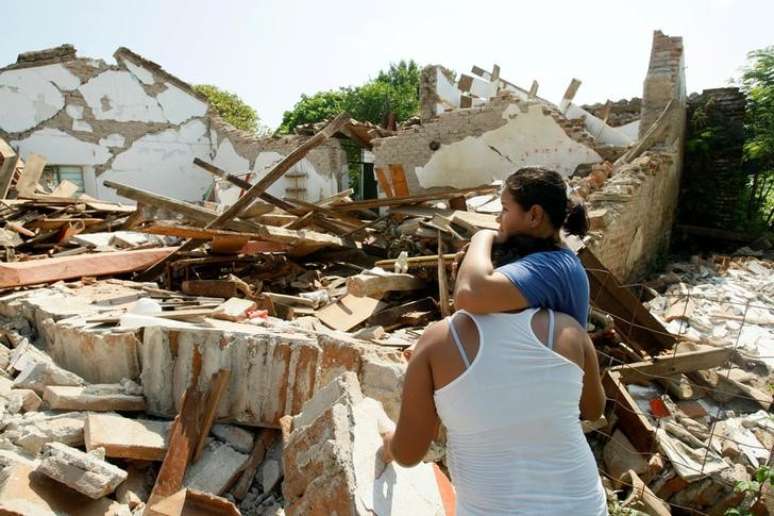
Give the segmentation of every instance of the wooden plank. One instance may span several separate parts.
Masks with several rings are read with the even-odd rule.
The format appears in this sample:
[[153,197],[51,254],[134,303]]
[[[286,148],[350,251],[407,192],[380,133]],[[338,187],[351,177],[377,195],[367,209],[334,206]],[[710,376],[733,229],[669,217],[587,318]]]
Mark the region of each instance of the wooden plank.
[[614,367],[609,370],[618,373],[624,383],[646,383],[658,376],[666,376],[698,370],[709,369],[723,365],[729,360],[733,353],[732,348],[715,348],[704,350],[688,352],[662,358],[655,358],[651,361],[638,362]]
[[151,506],[179,491],[181,486],[199,435],[202,401],[203,395],[195,383],[188,387],[183,396],[180,412],[176,416],[169,434],[169,446],[152,491],[147,503]]
[[19,158],[19,157],[5,140],[0,137],[0,157],[2,158],[2,162],[0,162],[0,199],[4,199],[7,195],[11,185]]
[[346,295],[336,303],[331,304],[317,311],[317,317],[325,324],[334,329],[342,331],[348,331],[350,330],[384,308],[385,305],[379,300],[368,297],[358,297],[350,295]]
[[65,225],[73,223],[79,223],[86,227],[93,226],[102,223],[105,219],[97,218],[85,218],[44,218],[32,221],[27,224],[27,227],[34,229],[50,230],[57,229]]
[[396,196],[393,190],[392,186],[388,180],[385,170],[381,167],[375,168],[375,172],[378,184],[387,197],[392,198]]
[[257,238],[257,235],[253,233],[246,233],[223,230],[207,229],[189,226],[171,226],[159,224],[154,224],[142,228],[138,228],[138,231],[145,233],[173,236],[181,238],[193,238],[210,241],[216,238],[234,237],[244,239],[244,241]]
[[144,269],[174,251],[174,247],[167,247],[130,251],[119,251],[25,261],[21,262],[0,263],[0,288],[5,288],[54,282],[62,280],[78,278],[85,276],[99,276],[126,273]]
[[490,193],[498,191],[498,187],[491,185],[482,186],[463,189],[443,189],[437,192],[397,198],[371,199],[347,203],[334,206],[331,208],[338,211],[356,211],[364,209],[370,209],[389,206],[416,204],[429,201],[447,199],[468,194],[479,194]]
[[40,155],[32,153],[25,162],[25,165],[17,182],[16,187],[19,197],[30,197],[34,196],[41,176],[46,163],[46,159]]
[[499,224],[497,221],[497,217],[493,215],[466,211],[454,211],[451,217],[451,222],[469,228],[471,227],[477,230],[483,229],[499,230]]
[[[316,147],[331,137],[343,127],[350,119],[348,114],[342,113],[329,123],[319,132],[292,151],[276,165],[260,180],[256,183],[241,197],[214,220],[205,225],[207,229],[216,229],[225,225],[237,217],[264,192],[293,166],[303,158],[312,148]],[[179,253],[196,249],[201,245],[203,241],[193,240],[188,240],[176,251],[164,258],[144,272],[143,277],[150,278],[158,276],[164,269],[166,263]]]
[[213,374],[209,383],[209,389],[203,401],[203,422],[199,430],[198,442],[194,448],[193,463],[197,462],[200,458],[205,446],[207,438],[217,415],[217,410],[220,400],[228,385],[231,374],[231,369],[223,368]]
[[389,168],[392,180],[393,191],[396,197],[406,197],[410,195],[405,174],[403,167],[399,164],[389,164]]
[[245,295],[243,285],[236,281],[232,280],[188,280],[182,282],[181,289],[184,294],[196,296],[202,296],[220,298],[226,299],[240,296],[240,294]]
[[590,286],[590,297],[592,305],[610,314],[614,317],[616,331],[623,337],[640,346],[653,356],[672,347],[677,339],[648,311],[631,291],[621,285],[615,277],[596,257],[586,246],[578,251],[578,255],[587,273]]
[[618,417],[618,425],[633,445],[642,453],[652,453],[655,449],[655,429],[644,416],[633,398],[629,393],[621,379],[618,372],[608,370],[603,376],[602,382],[607,397],[615,403],[615,412]]

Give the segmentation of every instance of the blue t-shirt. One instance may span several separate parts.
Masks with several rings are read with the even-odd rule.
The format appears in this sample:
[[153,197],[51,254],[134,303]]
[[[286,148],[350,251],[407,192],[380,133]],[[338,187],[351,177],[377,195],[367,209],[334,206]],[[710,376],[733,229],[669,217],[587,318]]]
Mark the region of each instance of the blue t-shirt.
[[563,248],[555,251],[537,252],[495,269],[506,276],[521,292],[532,307],[547,308],[573,316],[586,329],[589,309],[589,282],[585,271],[578,257],[571,250]]

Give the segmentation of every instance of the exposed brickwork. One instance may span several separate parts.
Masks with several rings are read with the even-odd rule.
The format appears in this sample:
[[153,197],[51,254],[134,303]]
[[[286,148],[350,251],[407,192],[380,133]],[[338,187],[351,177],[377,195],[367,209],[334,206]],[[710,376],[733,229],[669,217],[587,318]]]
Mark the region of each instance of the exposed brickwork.
[[[609,111],[607,114],[607,124],[613,127],[619,127],[630,123],[639,120],[641,115],[642,99],[635,97],[631,99],[622,99],[617,101],[609,102]],[[584,105],[582,108],[594,115],[604,120],[607,103],[597,103],[592,105]]]
[[[686,137],[687,141],[696,140],[695,149],[686,151],[685,168],[682,180],[679,218],[682,223],[696,225],[723,228],[733,227],[747,176],[742,172],[744,133],[745,97],[737,87],[704,90],[701,95],[691,95],[688,102],[688,131]],[[711,139],[698,144],[700,133],[709,127],[713,129]]]

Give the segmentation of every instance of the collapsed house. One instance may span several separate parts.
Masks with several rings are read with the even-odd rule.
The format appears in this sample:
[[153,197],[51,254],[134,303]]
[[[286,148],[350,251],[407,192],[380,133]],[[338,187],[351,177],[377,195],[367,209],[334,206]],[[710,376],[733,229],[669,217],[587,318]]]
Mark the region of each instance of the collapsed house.
[[[193,165],[193,158],[201,158],[254,182],[270,167],[307,138],[303,136],[259,137],[236,129],[223,121],[205,99],[184,82],[127,48],[120,48],[114,53],[115,66],[96,59],[77,57],[74,47],[66,45],[54,49],[20,54],[16,63],[0,69],[0,134],[25,160],[33,153],[47,157],[48,165],[43,181],[56,184],[65,179],[76,184],[79,191],[103,200],[117,201],[121,198],[104,185],[105,181],[124,182],[168,196],[190,201],[205,200],[213,186],[212,178]],[[347,156],[338,141],[332,140],[312,151],[269,190],[271,194],[316,202],[347,187]],[[239,190],[223,184],[213,199],[232,203]]]
[[[771,253],[757,252],[758,257],[713,257],[680,264],[636,290],[626,286],[667,242],[676,204],[685,103],[681,40],[656,33],[642,101],[583,108],[572,104],[576,81],[557,107],[538,97],[536,84],[528,92],[478,68],[454,85],[439,66],[423,71],[422,123],[390,132],[365,128],[342,115],[296,139],[296,146],[248,182],[241,162],[231,165],[186,150],[185,167],[235,192],[224,212],[133,180],[102,179],[102,187],[138,204],[132,207],[92,198],[67,181],[51,187],[40,184],[47,161],[38,155],[22,156],[0,139],[4,261],[0,265],[0,509],[13,514],[187,514],[193,511],[223,514],[450,514],[455,492],[444,474],[444,441],[440,436],[420,467],[408,468],[380,463],[381,433],[397,419],[406,364],[402,350],[416,342],[428,324],[452,312],[450,267],[455,253],[477,230],[496,227],[497,186],[489,184],[521,166],[548,164],[562,171],[575,191],[591,205],[594,235],[574,248],[588,272],[593,310],[587,326],[602,366],[608,406],[602,419],[582,423],[613,505],[659,515],[686,508],[721,515],[727,508],[757,502],[734,488],[771,460],[774,432],[771,420],[772,267]],[[307,157],[343,133],[372,145],[381,197],[354,202],[346,189],[313,202],[272,189]],[[472,168],[477,158],[488,164],[487,176]]]

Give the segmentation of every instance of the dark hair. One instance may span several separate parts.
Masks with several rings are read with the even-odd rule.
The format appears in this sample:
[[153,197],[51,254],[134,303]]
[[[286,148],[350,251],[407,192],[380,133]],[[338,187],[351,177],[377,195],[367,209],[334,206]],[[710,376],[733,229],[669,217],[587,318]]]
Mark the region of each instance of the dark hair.
[[529,210],[533,205],[540,205],[546,213],[553,227],[557,229],[561,228],[571,235],[583,236],[588,232],[589,224],[585,207],[582,203],[577,203],[568,199],[565,181],[561,175],[554,171],[539,167],[526,167],[518,170],[509,176],[505,182],[505,188],[516,202],[525,210]]

